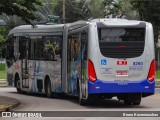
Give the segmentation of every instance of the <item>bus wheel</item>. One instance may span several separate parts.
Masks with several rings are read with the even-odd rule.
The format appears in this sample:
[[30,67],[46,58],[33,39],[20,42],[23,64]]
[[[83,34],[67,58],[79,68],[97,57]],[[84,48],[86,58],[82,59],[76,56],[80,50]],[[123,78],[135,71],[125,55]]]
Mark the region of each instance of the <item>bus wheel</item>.
[[132,105],[132,101],[127,99],[124,99],[124,104],[127,105]]
[[83,99],[82,98],[81,88],[79,82],[79,80],[77,80],[77,84],[78,96],[79,104],[82,105],[86,105],[87,104],[87,100]]
[[141,94],[135,94],[133,97],[133,105],[140,105],[141,101]]
[[21,94],[22,92],[20,85],[20,80],[18,76],[16,79],[16,88],[18,93]]
[[51,98],[52,96],[51,88],[51,84],[50,80],[47,80],[46,82],[45,91],[48,98]]
[[133,102],[133,105],[140,105],[141,102],[139,101],[135,101],[137,102]]
[[99,104],[97,103],[101,100],[98,96],[94,95],[89,95],[88,97],[88,101],[90,105],[92,105]]
[[78,95],[79,99],[79,104],[82,105],[86,105],[87,104],[87,100],[83,99],[79,96]]

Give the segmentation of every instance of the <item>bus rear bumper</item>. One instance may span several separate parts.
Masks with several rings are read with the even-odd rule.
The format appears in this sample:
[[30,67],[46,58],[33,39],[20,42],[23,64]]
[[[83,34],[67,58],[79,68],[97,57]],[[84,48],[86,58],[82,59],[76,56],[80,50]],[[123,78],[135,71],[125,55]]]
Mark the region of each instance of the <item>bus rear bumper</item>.
[[154,94],[155,88],[155,80],[154,82],[150,82],[146,79],[147,80],[137,81],[130,81],[128,82],[124,81],[126,82],[120,81],[121,82],[113,81],[109,81],[105,82],[107,81],[96,80],[95,82],[90,82],[88,79],[88,94],[99,94],[103,93],[101,94],[110,93],[145,93]]

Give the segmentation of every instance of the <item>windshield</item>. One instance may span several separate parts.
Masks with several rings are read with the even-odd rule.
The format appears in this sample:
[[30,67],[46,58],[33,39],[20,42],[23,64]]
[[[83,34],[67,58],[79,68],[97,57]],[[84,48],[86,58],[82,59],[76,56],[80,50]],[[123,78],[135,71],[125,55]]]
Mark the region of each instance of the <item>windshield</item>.
[[104,28],[98,28],[98,32],[99,40],[100,50],[102,54],[103,55],[107,57],[116,58],[131,58],[136,57],[141,56],[144,50],[145,36],[145,28],[132,28],[116,27],[118,28],[112,27],[106,27]]
[[104,29],[99,29],[99,35],[100,41],[107,42],[116,42],[131,41],[144,41],[144,28],[102,28]]

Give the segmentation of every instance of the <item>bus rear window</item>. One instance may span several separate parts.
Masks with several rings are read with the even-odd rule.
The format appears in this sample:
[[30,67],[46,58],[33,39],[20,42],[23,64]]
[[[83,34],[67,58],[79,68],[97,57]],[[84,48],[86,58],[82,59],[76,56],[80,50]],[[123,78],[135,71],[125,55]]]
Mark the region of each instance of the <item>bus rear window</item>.
[[141,56],[144,50],[145,36],[145,29],[143,28],[111,28],[107,27],[109,28],[98,28],[98,32],[99,40],[100,50],[102,54],[103,55],[107,57],[116,58],[131,58]]

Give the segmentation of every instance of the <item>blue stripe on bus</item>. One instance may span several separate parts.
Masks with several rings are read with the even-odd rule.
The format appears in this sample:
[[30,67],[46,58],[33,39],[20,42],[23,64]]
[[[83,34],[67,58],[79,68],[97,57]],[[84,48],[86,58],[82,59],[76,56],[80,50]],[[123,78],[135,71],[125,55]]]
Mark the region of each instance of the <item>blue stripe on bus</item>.
[[97,80],[93,83],[88,80],[88,92],[89,94],[100,93],[138,93],[136,92],[145,93],[154,93],[155,86],[155,82],[150,83],[147,79],[146,80],[138,81],[131,81],[126,83],[124,82],[125,83],[120,82],[118,83],[115,81],[110,81],[106,82],[106,81]]

